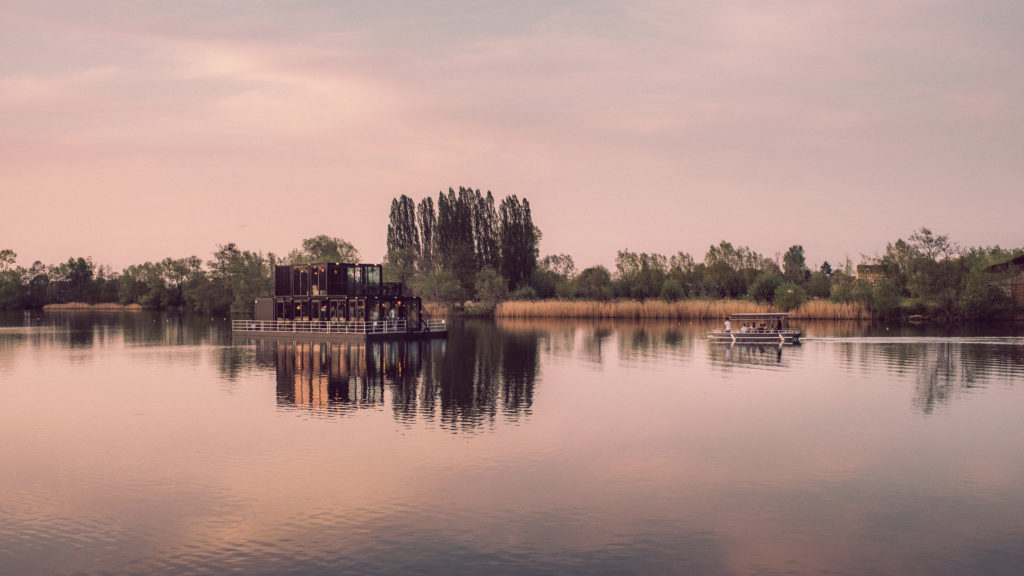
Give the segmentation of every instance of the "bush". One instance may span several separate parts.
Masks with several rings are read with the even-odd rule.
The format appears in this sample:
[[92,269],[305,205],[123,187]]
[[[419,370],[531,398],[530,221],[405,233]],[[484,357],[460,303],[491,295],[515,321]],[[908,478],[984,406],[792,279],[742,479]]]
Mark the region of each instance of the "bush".
[[774,305],[786,311],[792,310],[797,308],[806,301],[806,293],[802,288],[794,283],[787,283],[779,285],[774,294]]
[[773,273],[759,275],[751,285],[748,291],[748,295],[758,302],[764,302],[771,303],[775,300],[778,288],[782,285],[782,278]]
[[881,317],[887,319],[892,319],[899,316],[901,299],[901,296],[894,283],[888,280],[882,280],[873,288],[872,292],[873,310]]
[[821,272],[813,272],[806,284],[806,289],[809,297],[827,299],[831,294],[831,281],[828,276]]
[[537,300],[537,294],[535,290],[531,287],[527,285],[524,285],[515,290],[511,297],[515,300]]
[[668,302],[673,302],[682,299],[685,294],[683,288],[675,278],[668,278],[663,284],[660,294],[660,298]]
[[476,294],[476,300],[481,304],[488,307],[493,311],[496,305],[501,302],[508,299],[509,295],[506,280],[491,267],[485,267],[478,272],[475,278]]

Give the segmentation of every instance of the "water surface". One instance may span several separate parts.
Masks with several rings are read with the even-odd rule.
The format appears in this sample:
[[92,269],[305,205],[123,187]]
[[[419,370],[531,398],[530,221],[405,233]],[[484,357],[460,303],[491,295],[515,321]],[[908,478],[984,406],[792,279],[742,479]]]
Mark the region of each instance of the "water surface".
[[1016,574],[1024,563],[1024,418],[1024,336],[1013,327],[893,328],[855,324],[805,324],[806,341],[800,347],[732,347],[704,342],[707,324],[670,322],[467,321],[455,324],[449,340],[369,344],[233,340],[223,320],[139,314],[3,316],[0,333],[0,565],[5,573],[26,574],[608,573],[769,574]]

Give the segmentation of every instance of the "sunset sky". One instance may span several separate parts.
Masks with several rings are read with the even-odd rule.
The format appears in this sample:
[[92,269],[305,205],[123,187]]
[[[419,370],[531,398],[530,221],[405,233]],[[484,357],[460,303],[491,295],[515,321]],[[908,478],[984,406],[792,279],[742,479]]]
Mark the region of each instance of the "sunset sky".
[[368,262],[383,259],[390,200],[403,193],[418,199],[459,185],[528,198],[543,236],[541,254],[570,253],[579,267],[613,264],[616,250],[702,255],[722,239],[771,256],[801,243],[811,264],[881,254],[886,244],[925,225],[963,245],[1024,246],[1024,5],[1018,1],[637,1],[403,2],[385,1],[0,1],[0,247],[16,250],[20,265],[86,256],[116,269],[149,260],[197,255],[207,260],[219,244],[234,242],[244,249],[285,253],[321,232],[352,241]]

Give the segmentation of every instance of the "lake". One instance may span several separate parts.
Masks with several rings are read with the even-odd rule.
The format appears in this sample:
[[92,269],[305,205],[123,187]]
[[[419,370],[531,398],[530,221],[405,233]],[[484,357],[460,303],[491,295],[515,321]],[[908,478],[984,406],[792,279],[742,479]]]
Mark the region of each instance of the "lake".
[[14,574],[1019,574],[1024,554],[1024,326],[949,328],[800,323],[806,341],[795,347],[733,347],[705,342],[706,323],[607,321],[456,321],[447,340],[363,344],[233,340],[225,320],[138,313],[16,315],[0,316],[0,573]]

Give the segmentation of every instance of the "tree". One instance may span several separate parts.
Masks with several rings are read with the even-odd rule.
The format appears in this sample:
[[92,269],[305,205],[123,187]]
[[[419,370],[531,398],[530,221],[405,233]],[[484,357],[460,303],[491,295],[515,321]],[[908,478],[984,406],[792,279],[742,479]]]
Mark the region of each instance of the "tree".
[[578,297],[589,300],[606,300],[611,297],[611,285],[612,281],[610,272],[603,266],[598,265],[583,270],[575,279],[576,293]]
[[415,271],[416,260],[421,251],[419,234],[416,223],[415,204],[410,197],[404,195],[392,201],[387,236],[387,247],[385,267],[385,271],[391,280],[407,284]]
[[265,257],[259,253],[239,250],[233,242],[220,247],[208,265],[210,269],[209,282],[199,288],[206,293],[202,295],[210,312],[223,313],[250,314],[253,309],[255,298],[273,294],[273,273],[276,260],[272,253]]
[[802,287],[792,282],[787,282],[782,284],[775,290],[774,299],[774,304],[783,310],[789,311],[799,307],[806,299],[806,295]]
[[807,269],[804,253],[804,248],[800,245],[793,245],[788,249],[783,258],[783,263],[784,277],[787,281],[798,284],[803,284],[808,278],[811,272]]
[[419,225],[420,239],[420,252],[418,260],[418,267],[421,272],[428,272],[433,270],[433,257],[435,244],[436,240],[435,235],[437,220],[433,199],[428,196],[419,203],[417,209],[417,220]]
[[63,292],[62,300],[68,302],[76,302],[95,303],[95,293],[93,282],[95,271],[95,266],[91,258],[71,258],[57,267],[55,274],[62,283]]
[[812,273],[804,286],[809,296],[815,298],[829,298],[831,294],[831,281],[829,276],[820,270]]
[[509,293],[505,279],[500,276],[497,271],[490,267],[484,267],[477,275],[475,283],[476,287],[476,299],[486,310],[493,310],[497,304],[506,300],[509,298]]
[[616,260],[615,289],[616,295],[641,300],[648,298],[660,296],[668,271],[668,259],[664,256],[659,254],[635,253],[627,250],[618,250]]
[[759,302],[763,302],[770,303],[774,302],[778,289],[784,283],[783,278],[776,274],[772,273],[766,273],[757,277],[748,290],[748,295]]
[[499,245],[501,257],[501,272],[509,283],[510,288],[518,287],[530,277],[537,264],[538,254],[539,234],[533,223],[529,202],[525,198],[520,202],[516,195],[510,195],[503,199],[500,206]]
[[477,269],[477,265],[473,239],[473,197],[465,188],[461,188],[458,194],[450,187],[448,193],[440,193],[438,199],[435,252],[435,265],[450,271],[455,277],[463,292],[461,299],[468,297],[472,292],[474,279]]
[[726,241],[722,241],[718,246],[711,245],[704,259],[705,269],[705,281],[708,291],[715,295],[735,298],[747,293],[750,285],[758,275],[764,272],[779,272],[778,268],[773,261],[767,259],[747,247],[736,248]]
[[934,261],[947,259],[955,255],[958,251],[956,245],[950,242],[948,235],[934,235],[928,227],[923,227],[909,236],[909,243],[911,247],[926,258]]
[[0,251],[0,272],[7,272],[15,267],[17,255],[12,249],[4,249]]
[[819,270],[823,275],[827,276],[831,276],[833,272],[831,264],[827,261],[824,261],[820,267]]
[[481,269],[488,267],[496,269],[500,264],[500,253],[498,245],[498,219],[493,195],[489,190],[484,197],[478,189],[475,193],[475,201],[473,207],[473,231],[477,262]]
[[871,306],[875,314],[882,318],[889,319],[893,319],[899,315],[899,309],[901,301],[901,295],[893,282],[887,279],[883,279],[873,287],[871,297]]
[[285,259],[293,264],[316,263],[314,262],[358,263],[360,259],[359,251],[350,243],[341,238],[322,234],[303,240],[301,249],[292,250]]

